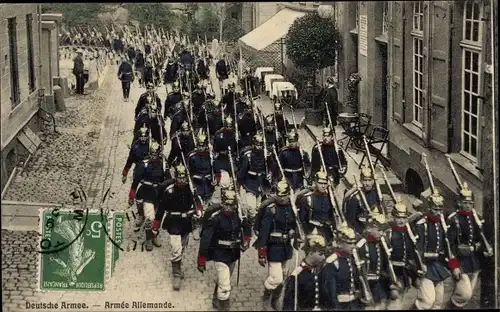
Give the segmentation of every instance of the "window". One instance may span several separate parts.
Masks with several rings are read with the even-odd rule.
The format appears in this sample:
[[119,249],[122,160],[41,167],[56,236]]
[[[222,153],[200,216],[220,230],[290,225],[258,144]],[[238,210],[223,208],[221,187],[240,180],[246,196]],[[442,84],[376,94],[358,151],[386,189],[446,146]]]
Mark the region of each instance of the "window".
[[413,78],[413,88],[412,123],[419,127],[422,127],[423,113],[423,59],[424,61],[423,52],[423,23],[424,25],[423,1],[413,2],[413,29],[412,33],[413,49],[413,58],[412,62]]
[[422,126],[422,118],[423,96],[423,38],[414,37],[413,40],[413,121],[417,126]]
[[27,44],[28,45],[27,50],[28,48],[28,61],[29,89],[30,93],[34,91],[35,91],[36,87],[35,82],[34,57],[33,44],[33,18],[32,14],[27,14],[26,17]]
[[476,1],[467,1],[464,6],[463,25],[463,40],[461,41],[462,57],[462,76],[461,74],[462,85],[461,110],[462,108],[461,147],[461,153],[473,161],[477,161],[480,150],[481,105],[480,100],[482,88],[482,74],[481,76],[482,52],[481,20],[483,13],[482,8]]
[[18,64],[17,41],[17,25],[16,18],[14,17],[8,19],[8,30],[9,50],[10,66],[11,88],[11,96],[12,108],[13,108],[20,104],[20,96],[19,79]]
[[382,33],[383,35],[387,35],[388,34],[389,22],[388,6],[388,2],[384,0],[383,4],[383,8],[382,25]]
[[424,17],[423,6],[423,1],[418,1],[413,3],[413,31],[418,32],[422,32],[423,34]]

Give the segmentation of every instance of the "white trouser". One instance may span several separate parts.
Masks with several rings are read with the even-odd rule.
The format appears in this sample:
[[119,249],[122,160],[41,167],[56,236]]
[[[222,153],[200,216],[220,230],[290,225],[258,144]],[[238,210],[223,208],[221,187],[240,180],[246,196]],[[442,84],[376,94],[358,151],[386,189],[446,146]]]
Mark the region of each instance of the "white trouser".
[[222,300],[228,300],[230,295],[231,289],[231,277],[235,266],[235,262],[228,265],[222,262],[214,262],[216,271],[217,296],[217,299]]
[[365,310],[370,310],[375,311],[382,310],[386,310],[387,303],[386,300],[382,300],[380,303],[372,304],[374,305],[369,305],[365,306]]
[[155,218],[155,208],[152,202],[144,202],[144,206],[143,204],[144,209],[144,213],[145,219],[150,219],[148,220],[153,221]]
[[461,279],[456,282],[454,290],[452,295],[450,299],[453,304],[457,307],[462,308],[466,306],[472,297],[474,289],[476,285],[480,271],[468,274],[462,274]]
[[434,282],[424,277],[420,277],[420,284],[417,290],[417,297],[415,302],[415,306],[420,310],[437,309],[442,309],[444,301],[444,281],[434,284]]
[[171,262],[175,262],[183,260],[182,259],[183,253],[184,251],[187,247],[189,240],[189,234],[187,234],[183,236],[179,235],[169,235],[170,240],[171,254]]
[[268,262],[268,276],[264,283],[264,287],[268,290],[273,290],[277,288],[284,280],[284,276],[288,276],[289,266],[289,260],[286,260],[282,262]]
[[241,198],[245,201],[246,207],[245,215],[252,221],[255,217],[257,213],[257,208],[261,201],[261,196],[257,196],[251,192],[247,192],[244,188],[241,188],[240,194]]

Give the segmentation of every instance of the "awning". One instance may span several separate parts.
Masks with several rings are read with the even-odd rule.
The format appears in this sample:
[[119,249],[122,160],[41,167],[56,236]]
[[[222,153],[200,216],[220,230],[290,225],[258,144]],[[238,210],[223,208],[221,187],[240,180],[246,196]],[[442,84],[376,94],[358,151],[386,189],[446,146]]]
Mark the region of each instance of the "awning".
[[261,51],[276,41],[287,35],[290,27],[296,19],[305,15],[307,13],[291,10],[293,9],[284,8],[274,15],[267,21],[249,33],[239,39],[244,44],[258,51]]

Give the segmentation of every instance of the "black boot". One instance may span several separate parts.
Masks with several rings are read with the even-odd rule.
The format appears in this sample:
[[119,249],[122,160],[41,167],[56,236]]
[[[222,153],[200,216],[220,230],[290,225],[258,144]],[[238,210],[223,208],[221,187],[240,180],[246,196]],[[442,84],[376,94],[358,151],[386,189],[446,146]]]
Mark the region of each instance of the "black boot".
[[145,249],[148,251],[152,251],[153,249],[153,243],[154,233],[153,233],[151,228],[147,228],[145,225],[145,237],[146,235]]
[[179,291],[181,286],[182,273],[181,266],[181,261],[176,261],[178,262],[171,262],[172,266],[173,281],[172,285],[174,290]]
[[278,301],[283,288],[283,284],[280,284],[277,288],[272,291],[271,298],[271,306],[275,311],[279,310],[278,307]]
[[264,292],[262,298],[263,301],[269,300],[270,296],[271,297],[273,290],[270,290],[266,288],[265,287]]
[[159,232],[155,232],[152,240],[152,244],[156,247],[162,247],[162,245],[159,241],[158,238]]
[[229,299],[225,300],[220,300],[216,298],[214,298],[213,301],[213,308],[219,311],[230,311],[230,304]]
[[138,204],[137,207],[138,214],[135,223],[134,232],[136,232],[140,231],[145,219],[144,214],[144,209],[143,204]]

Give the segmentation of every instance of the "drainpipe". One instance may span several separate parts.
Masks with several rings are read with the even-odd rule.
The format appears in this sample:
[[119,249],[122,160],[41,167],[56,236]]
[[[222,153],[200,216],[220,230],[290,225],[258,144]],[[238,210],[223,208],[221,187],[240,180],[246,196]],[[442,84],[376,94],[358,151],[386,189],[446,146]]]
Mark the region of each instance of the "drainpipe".
[[[406,66],[405,67],[406,59],[405,47],[406,45],[406,7],[405,2],[402,2],[402,13],[403,17],[402,24],[402,40],[401,44],[402,52],[402,73],[401,82],[402,106],[403,108],[401,114],[402,114],[401,119],[401,123],[405,123],[406,113],[406,95],[405,88],[406,88],[405,84]],[[393,61],[392,65],[393,67],[394,65],[394,61]]]
[[[42,86],[42,82],[41,84],[42,78],[42,56],[41,58],[42,52],[42,48],[41,50],[42,44],[42,23],[41,25],[42,16],[41,18],[42,10],[41,4],[37,4],[38,25],[38,38],[39,42],[38,49],[39,50],[38,57],[38,69],[39,67],[37,81],[39,91]],[[39,95],[38,106],[40,108],[42,103],[41,99],[45,98],[43,93],[43,97]]]
[[427,33],[427,79],[427,104],[424,108],[424,110],[426,121],[424,132],[425,136],[424,141],[425,148],[430,146],[431,127],[430,128],[432,117],[432,88],[431,84],[432,78],[432,50],[431,27],[431,20],[432,15],[430,13],[432,2],[430,1],[426,3],[427,7],[427,19],[426,23],[428,35]]

